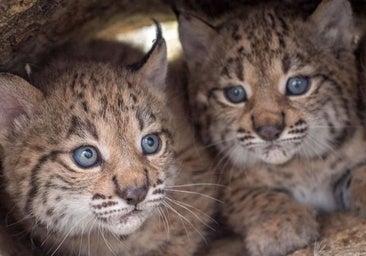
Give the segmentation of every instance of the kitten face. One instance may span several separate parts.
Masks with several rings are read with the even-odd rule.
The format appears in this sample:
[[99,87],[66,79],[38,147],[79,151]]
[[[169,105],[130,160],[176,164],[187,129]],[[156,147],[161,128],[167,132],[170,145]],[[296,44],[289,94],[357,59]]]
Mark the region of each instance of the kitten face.
[[[294,18],[284,17],[272,10],[264,9],[255,10],[242,17],[233,19],[217,28],[210,27],[199,19],[182,14],[180,18],[180,35],[191,75],[190,86],[190,99],[193,110],[193,115],[201,128],[201,135],[207,144],[212,145],[239,166],[245,166],[260,162],[272,164],[282,164],[297,156],[308,158],[319,157],[341,144],[350,131],[355,113],[350,110],[355,108],[356,96],[353,89],[356,79],[351,46],[332,46],[339,40],[331,35],[321,34],[311,21],[312,17],[305,23]],[[328,21],[322,21],[319,26],[323,26]]]
[[7,191],[11,195],[19,218],[23,220],[32,218],[36,221],[30,224],[66,236],[78,236],[103,230],[118,235],[128,235],[141,227],[148,217],[153,215],[164,198],[164,188],[172,184],[175,171],[174,153],[168,124],[169,114],[165,109],[164,98],[155,95],[152,82],[157,82],[158,76],[143,74],[144,70],[133,72],[122,70],[117,70],[105,65],[88,63],[66,72],[53,82],[58,88],[49,91],[44,100],[34,102],[35,106],[30,114],[18,116],[14,122],[16,128],[1,141],[5,150],[4,171],[7,182]]

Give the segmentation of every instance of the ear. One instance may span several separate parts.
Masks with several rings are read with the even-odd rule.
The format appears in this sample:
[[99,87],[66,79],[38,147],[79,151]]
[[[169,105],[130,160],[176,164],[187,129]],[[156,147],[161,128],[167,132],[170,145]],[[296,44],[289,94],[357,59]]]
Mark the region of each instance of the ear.
[[167,57],[167,49],[165,41],[162,35],[160,24],[154,20],[155,24],[156,24],[157,34],[155,41],[152,47],[149,51],[140,62],[129,66],[132,70],[137,71],[138,75],[145,81],[149,84],[156,88],[162,89],[165,88],[167,73],[168,64]]
[[180,12],[181,13],[176,13],[178,20],[179,25],[178,29],[179,33],[179,37],[181,42],[185,59],[188,65],[189,70],[193,70],[197,66],[201,65],[210,52],[211,44],[214,40],[218,33],[215,28],[204,21],[192,15],[186,13]]
[[353,16],[352,9],[350,3],[346,0],[323,0],[314,12],[309,18],[308,23],[310,28],[315,34],[313,41],[319,45],[327,47],[332,48],[337,51],[344,49],[353,49],[355,45],[355,30],[353,22]]
[[7,73],[0,73],[0,135],[4,135],[7,134],[14,129],[14,122],[16,118],[23,114],[30,115],[34,109],[44,98],[42,93],[23,79],[17,76]]

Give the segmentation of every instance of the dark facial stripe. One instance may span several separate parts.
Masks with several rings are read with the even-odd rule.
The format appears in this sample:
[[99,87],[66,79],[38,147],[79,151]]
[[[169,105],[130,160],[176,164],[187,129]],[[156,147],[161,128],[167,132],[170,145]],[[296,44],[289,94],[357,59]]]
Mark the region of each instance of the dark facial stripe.
[[151,108],[148,106],[146,106],[142,109],[138,109],[136,112],[136,118],[138,121],[140,130],[143,130],[144,128],[149,126],[156,122],[156,117],[152,112]]
[[151,183],[150,182],[149,173],[148,169],[144,168],[146,169],[144,169],[146,181],[146,185],[149,189]]
[[28,193],[27,200],[24,211],[25,210],[26,213],[31,213],[31,206],[34,199],[37,195],[39,190],[40,183],[38,179],[38,173],[41,168],[47,161],[51,159],[54,160],[60,154],[65,152],[59,151],[51,151],[51,152],[40,157],[36,165],[32,168],[31,173],[30,189]]
[[75,173],[77,173],[77,171],[76,171],[69,167],[69,166],[59,159],[55,161],[62,166],[64,168],[70,172]]
[[69,129],[66,135],[66,138],[68,138],[72,135],[75,134],[78,128],[79,124],[81,121],[78,117],[73,115],[71,118],[70,125]]
[[132,98],[133,104],[135,104],[137,103],[137,99],[136,95],[131,93],[130,96],[131,100]]
[[51,176],[53,177],[49,179],[54,180],[58,180],[62,182],[71,187],[75,185],[75,182],[73,182],[69,180],[68,181],[65,177],[65,175],[55,174],[57,175]]
[[120,194],[121,190],[122,191],[117,179],[117,176],[114,175],[112,178],[112,181],[115,186],[115,190],[116,194]]
[[83,108],[86,113],[88,113],[89,109],[88,105],[86,101],[83,101],[82,104]]
[[226,108],[229,107],[229,106],[221,102],[217,97],[215,93],[217,91],[222,91],[222,89],[220,88],[213,88],[208,91],[207,98],[210,100],[212,97],[215,101],[215,102],[219,104],[222,108]]
[[289,71],[291,62],[290,63],[290,59],[288,55],[285,55],[282,60],[282,70],[285,75],[288,71]]
[[238,57],[235,61],[235,72],[237,76],[238,79],[242,81],[244,81],[243,70],[242,60],[239,58]]
[[70,123],[70,127],[66,135],[66,138],[68,138],[72,135],[76,135],[80,137],[83,137],[84,133],[85,132],[89,133],[94,139],[98,140],[99,136],[98,135],[97,130],[95,126],[90,120],[82,121],[79,117],[75,116],[72,116],[71,119]]
[[86,120],[85,127],[86,131],[96,140],[98,140],[99,136],[98,135],[97,130],[95,126],[90,120]]

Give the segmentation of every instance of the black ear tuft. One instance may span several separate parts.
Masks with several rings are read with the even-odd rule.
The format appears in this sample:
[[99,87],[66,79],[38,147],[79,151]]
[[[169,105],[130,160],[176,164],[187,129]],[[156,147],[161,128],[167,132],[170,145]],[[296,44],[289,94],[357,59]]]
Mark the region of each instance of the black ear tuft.
[[156,38],[153,42],[153,46],[151,48],[148,52],[141,60],[136,63],[131,64],[126,67],[132,71],[137,71],[143,67],[150,57],[154,51],[157,46],[158,45],[162,42],[160,41],[164,41],[164,39],[162,35],[162,31],[160,23],[157,20],[153,19],[151,20],[155,23],[156,31]]
[[129,67],[131,70],[137,73],[141,80],[142,81],[151,88],[155,88],[154,91],[161,91],[165,86],[165,82],[167,75],[167,69],[168,65],[167,56],[167,49],[165,41],[162,35],[161,25],[156,21],[154,20],[156,27],[156,38],[154,41],[153,45],[149,51],[140,62]]

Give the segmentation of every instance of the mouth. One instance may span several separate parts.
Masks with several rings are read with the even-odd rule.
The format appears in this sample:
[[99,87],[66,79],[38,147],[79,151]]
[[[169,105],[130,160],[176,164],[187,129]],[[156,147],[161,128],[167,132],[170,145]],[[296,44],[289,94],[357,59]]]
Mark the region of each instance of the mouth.
[[273,144],[266,146],[263,151],[263,155],[262,160],[270,164],[282,164],[288,161],[291,157],[292,156],[289,156],[284,148],[279,145]]
[[120,221],[120,223],[125,223],[130,219],[128,218],[135,217],[141,213],[143,211],[141,210],[135,209],[126,214],[121,216],[119,219]]
[[127,213],[122,215],[114,216],[113,218],[106,220],[108,221],[104,223],[106,229],[115,234],[119,236],[122,235],[127,235],[131,234],[140,228],[150,215],[149,215],[147,211],[135,209]]
[[274,144],[272,144],[270,145],[265,147],[265,151],[267,152],[274,151],[283,151],[282,147],[278,145]]

